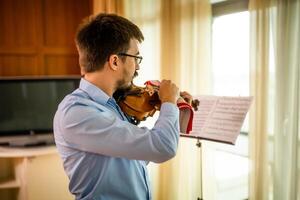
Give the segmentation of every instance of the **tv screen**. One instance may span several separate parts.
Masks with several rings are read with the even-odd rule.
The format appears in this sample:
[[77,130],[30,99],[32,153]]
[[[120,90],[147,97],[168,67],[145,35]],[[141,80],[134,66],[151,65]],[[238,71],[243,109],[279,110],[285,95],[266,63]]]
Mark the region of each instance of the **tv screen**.
[[70,93],[78,87],[80,79],[80,77],[72,77],[60,78],[56,77],[30,78],[4,78],[0,79],[0,136],[32,134],[45,133],[51,133],[53,130],[53,118],[58,105],[66,95]]

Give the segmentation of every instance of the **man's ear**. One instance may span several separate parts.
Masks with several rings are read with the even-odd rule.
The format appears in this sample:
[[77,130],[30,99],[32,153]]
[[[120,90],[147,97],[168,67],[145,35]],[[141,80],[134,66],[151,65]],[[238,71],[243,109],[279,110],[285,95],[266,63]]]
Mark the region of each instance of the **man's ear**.
[[112,70],[116,71],[118,67],[119,57],[118,56],[114,54],[115,55],[111,55],[109,58],[108,63],[109,61],[109,66],[110,66]]

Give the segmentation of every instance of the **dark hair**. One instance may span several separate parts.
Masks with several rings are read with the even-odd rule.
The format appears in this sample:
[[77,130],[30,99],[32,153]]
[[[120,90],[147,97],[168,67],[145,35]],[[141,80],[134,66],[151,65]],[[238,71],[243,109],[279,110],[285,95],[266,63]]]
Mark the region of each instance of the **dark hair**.
[[105,62],[106,62],[110,55],[125,52],[129,49],[129,44],[131,39],[136,39],[141,43],[144,39],[143,35],[141,31],[137,26],[127,19],[123,17],[113,14],[99,14],[99,15],[86,19],[79,27],[77,31],[75,40],[80,54],[80,64],[85,72],[91,72],[99,70],[103,68]]

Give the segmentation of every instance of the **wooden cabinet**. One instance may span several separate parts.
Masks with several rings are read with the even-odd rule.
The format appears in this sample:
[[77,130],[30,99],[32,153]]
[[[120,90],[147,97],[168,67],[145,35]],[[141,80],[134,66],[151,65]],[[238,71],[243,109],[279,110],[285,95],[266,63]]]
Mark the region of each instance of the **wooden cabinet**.
[[[77,75],[81,73],[78,64],[78,57],[74,42],[76,28],[83,18],[89,16],[92,12],[90,0],[61,0],[57,1],[49,0],[0,0],[0,76],[53,75]],[[25,149],[0,149],[0,200],[62,200],[75,199],[68,191],[68,181],[63,169],[61,161],[54,146],[34,149],[23,148]]]
[[92,5],[91,1],[85,0],[61,0],[57,1],[49,0],[0,0],[0,76],[36,75],[77,75],[81,73],[78,64],[78,58],[74,42],[75,33],[78,25],[84,17],[89,16],[92,12]]
[[[84,17],[89,16],[93,11],[93,1],[89,0],[61,0],[57,1],[51,0],[0,0],[0,76],[5,76],[74,75],[79,75],[80,71],[78,63],[78,56],[74,42],[75,33],[78,25]],[[13,149],[0,147],[0,200],[62,200],[75,199],[68,190],[68,180],[64,172],[61,159],[59,157],[54,146],[53,147]]]
[[[61,0],[57,1],[53,0],[0,0],[0,77],[3,76],[75,75],[79,75],[80,71],[78,63],[78,56],[74,42],[75,33],[79,23],[86,17],[94,13],[105,12],[118,12],[122,13],[122,0]],[[68,191],[68,180],[63,170],[61,161],[54,147],[49,147],[33,149],[2,149],[0,146],[0,200],[62,200],[75,199]]]

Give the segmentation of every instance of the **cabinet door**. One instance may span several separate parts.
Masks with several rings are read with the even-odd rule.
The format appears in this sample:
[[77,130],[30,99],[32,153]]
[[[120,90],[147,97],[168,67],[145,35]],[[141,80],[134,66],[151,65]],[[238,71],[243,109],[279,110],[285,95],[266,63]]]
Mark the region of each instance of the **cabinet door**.
[[90,15],[92,5],[90,1],[82,0],[62,0],[58,1],[46,0],[0,0],[0,76],[38,75],[76,75],[80,74],[78,62],[78,57],[74,42],[75,32],[82,19]]

